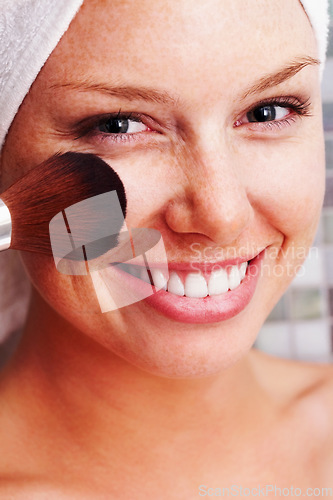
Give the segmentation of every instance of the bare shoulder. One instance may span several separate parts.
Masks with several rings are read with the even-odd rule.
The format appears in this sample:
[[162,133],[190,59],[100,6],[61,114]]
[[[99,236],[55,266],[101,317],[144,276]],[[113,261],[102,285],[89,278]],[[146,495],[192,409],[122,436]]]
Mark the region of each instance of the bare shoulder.
[[278,430],[276,434],[280,436],[282,445],[282,453],[286,456],[294,456],[295,463],[302,463],[302,470],[306,472],[306,478],[312,477],[317,484],[330,484],[333,474],[333,366],[329,364],[302,362],[278,358],[253,349],[249,356],[256,378],[266,398],[270,402],[278,421]]
[[325,402],[327,409],[333,410],[333,365],[325,363],[319,363],[298,361],[280,358],[270,355],[256,349],[252,349],[250,359],[253,368],[259,381],[264,388],[270,391],[274,391],[275,396],[281,400],[299,402],[314,398]]
[[279,407],[284,409],[285,413],[295,415],[295,422],[298,418],[299,425],[311,425],[312,436],[326,446],[332,460],[333,467],[333,365],[283,359],[272,356],[257,350],[253,348],[250,358],[254,371],[260,384],[265,392],[271,396]]

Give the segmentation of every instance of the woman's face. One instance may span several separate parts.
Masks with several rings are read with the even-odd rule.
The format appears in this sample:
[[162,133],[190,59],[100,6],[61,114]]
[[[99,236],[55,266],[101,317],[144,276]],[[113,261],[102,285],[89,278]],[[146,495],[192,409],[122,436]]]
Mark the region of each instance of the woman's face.
[[[162,234],[170,270],[191,263],[217,263],[222,266],[235,257],[248,261],[266,249],[254,293],[237,313],[229,312],[225,319],[203,313],[198,305],[193,322],[185,315],[162,312],[144,300],[102,315],[84,312],[95,307],[96,299],[89,277],[74,278],[58,273],[51,258],[23,252],[23,260],[38,293],[62,316],[83,332],[128,362],[152,373],[172,377],[204,376],[235,362],[253,343],[260,327],[294,275],[314,237],[324,193],[324,160],[319,77],[316,42],[309,22],[299,1],[241,0],[173,1],[87,0],[40,73],[12,125],[2,156],[3,179],[5,187],[57,151],[76,151],[93,153],[101,157],[115,169],[125,185],[128,200],[127,225],[134,228],[154,228]],[[189,270],[177,274],[185,281]]]

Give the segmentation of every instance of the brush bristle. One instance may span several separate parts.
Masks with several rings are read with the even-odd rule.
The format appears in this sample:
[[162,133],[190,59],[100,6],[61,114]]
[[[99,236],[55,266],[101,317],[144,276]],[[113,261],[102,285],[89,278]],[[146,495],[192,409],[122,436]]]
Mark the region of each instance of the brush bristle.
[[[33,169],[26,175],[10,187],[1,197],[8,207],[12,218],[12,237],[11,248],[52,255],[49,231],[49,223],[53,217],[68,207],[72,205],[92,197],[116,190],[124,218],[126,217],[126,198],[124,186],[116,172],[100,158],[92,154],[68,152],[69,153],[55,155]],[[94,213],[88,212],[83,209],[78,222],[84,225],[107,223],[107,214],[101,214],[98,210]],[[123,221],[118,221],[118,227],[110,226],[110,235],[119,232]],[[100,216],[105,218],[101,221]]]

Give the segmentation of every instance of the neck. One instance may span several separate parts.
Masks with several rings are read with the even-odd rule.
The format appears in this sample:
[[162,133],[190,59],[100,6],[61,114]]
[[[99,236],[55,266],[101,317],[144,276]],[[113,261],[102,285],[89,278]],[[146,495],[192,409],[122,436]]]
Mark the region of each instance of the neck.
[[7,370],[19,391],[21,404],[26,405],[25,414],[30,414],[32,423],[41,419],[54,424],[48,427],[49,438],[56,442],[62,437],[70,436],[70,442],[79,442],[81,448],[95,455],[97,450],[106,456],[119,446],[124,450],[128,446],[131,450],[134,445],[143,453],[149,454],[149,450],[168,445],[172,457],[172,443],[181,443],[183,452],[202,442],[207,434],[218,433],[220,439],[225,442],[244,439],[244,432],[249,432],[249,422],[256,422],[260,389],[247,358],[213,376],[189,379],[174,379],[156,376],[137,368],[77,330],[54,311],[35,292],[26,328],[20,346]]

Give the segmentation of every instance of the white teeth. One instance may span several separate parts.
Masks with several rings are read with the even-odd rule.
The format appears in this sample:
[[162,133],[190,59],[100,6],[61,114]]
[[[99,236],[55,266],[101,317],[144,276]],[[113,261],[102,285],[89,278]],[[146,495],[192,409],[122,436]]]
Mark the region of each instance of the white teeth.
[[223,268],[211,272],[207,287],[207,282],[204,276],[200,272],[188,274],[185,279],[185,288],[178,274],[174,271],[171,273],[167,288],[168,292],[174,293],[177,295],[184,295],[190,298],[203,298],[208,295],[213,296],[228,292],[228,290],[233,290],[238,287],[245,276],[247,269],[248,263],[244,262],[239,266],[231,266],[229,271]]
[[246,274],[247,266],[248,266],[248,262],[243,262],[240,267],[240,272],[241,280],[243,280]]
[[229,289],[232,290],[233,290],[238,287],[241,281],[241,278],[239,268],[236,266],[232,266],[228,277],[229,285]]
[[212,271],[211,275],[209,279],[208,287],[208,291],[210,296],[215,295],[219,295],[219,294],[227,292],[229,288],[229,284],[228,277],[227,273],[225,269],[220,269],[216,271]]
[[208,296],[208,289],[206,280],[201,273],[190,273],[186,276],[185,285],[185,296],[193,298],[202,298]]
[[[248,262],[244,262],[240,265],[230,266],[230,271],[222,268],[211,272],[207,285],[206,279],[201,272],[188,273],[185,278],[185,285],[176,271],[171,271],[168,281],[160,269],[155,268],[150,270],[153,282],[155,286],[158,290],[162,289],[179,296],[186,296],[190,298],[203,298],[207,296],[219,295],[225,293],[229,290],[233,290],[238,287],[245,276],[247,271]],[[136,277],[150,284],[149,276],[146,268],[141,266],[126,265],[126,271]]]
[[168,291],[172,293],[177,295],[182,296],[186,293],[185,292],[184,286],[180,278],[176,272],[171,272],[170,275],[167,287]]
[[163,274],[159,269],[151,269],[151,271],[153,282],[156,288],[158,289],[162,289],[167,290],[167,280]]

